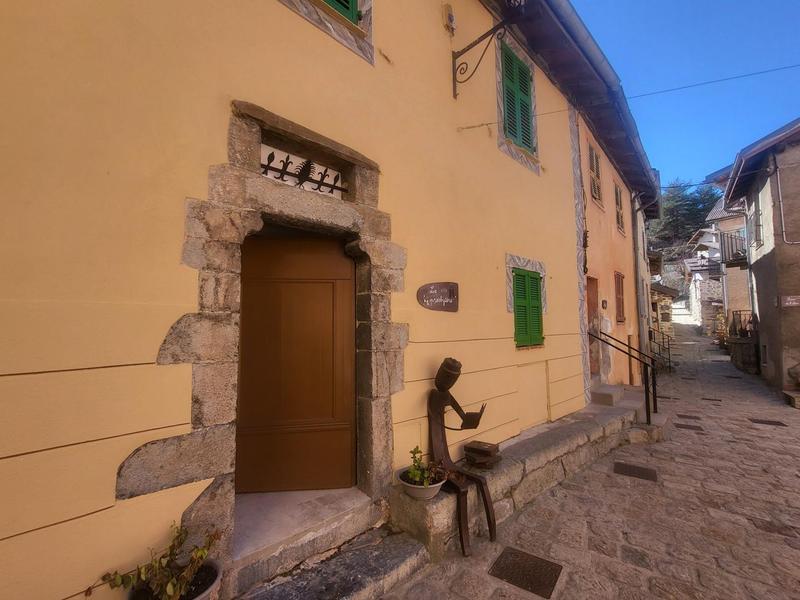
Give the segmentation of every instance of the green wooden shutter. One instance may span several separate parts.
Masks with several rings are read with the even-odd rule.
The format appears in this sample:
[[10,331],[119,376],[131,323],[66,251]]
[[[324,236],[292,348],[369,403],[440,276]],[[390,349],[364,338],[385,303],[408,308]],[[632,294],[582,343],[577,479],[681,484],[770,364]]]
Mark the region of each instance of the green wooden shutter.
[[358,9],[358,0],[325,0],[327,4],[334,8],[338,12],[344,16],[353,23],[357,24],[359,20]]
[[530,320],[530,314],[528,296],[528,272],[520,269],[512,269],[513,281],[513,290],[514,328],[514,338],[517,346],[531,345]]
[[532,86],[531,71],[527,64],[523,61],[504,43],[501,47],[501,55],[503,82],[504,125],[506,136],[519,146],[534,152],[534,138],[532,108]]
[[529,277],[530,283],[530,304],[531,302],[530,318],[531,343],[535,345],[543,343],[544,338],[543,334],[542,317],[541,277],[538,272],[532,272]]
[[541,277],[539,273],[516,268],[512,270],[513,301],[515,334],[514,338],[517,346],[541,345],[544,341],[542,320]]

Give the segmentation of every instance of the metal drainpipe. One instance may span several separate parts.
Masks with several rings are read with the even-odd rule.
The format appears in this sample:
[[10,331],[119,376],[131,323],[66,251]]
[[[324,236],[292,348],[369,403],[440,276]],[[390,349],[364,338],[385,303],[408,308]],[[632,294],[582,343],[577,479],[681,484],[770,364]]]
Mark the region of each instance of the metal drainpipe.
[[[636,281],[637,313],[641,310],[643,290],[641,288],[642,283],[640,279],[641,267],[641,249],[639,243],[638,219],[637,215],[642,206],[636,207],[642,192],[635,192],[632,197],[632,232],[634,240],[634,245]],[[643,324],[642,315],[639,315],[638,321],[639,337],[639,349],[644,351],[643,345],[648,338],[647,331],[643,331]],[[646,299],[645,308],[649,307],[649,299]],[[644,312],[649,315],[649,311]]]
[[781,227],[782,238],[784,243],[790,245],[800,244],[800,240],[794,241],[787,240],[787,233],[785,224],[784,211],[782,196],[780,177],[780,170],[776,156],[773,152],[772,159],[774,164],[777,186],[778,199]]

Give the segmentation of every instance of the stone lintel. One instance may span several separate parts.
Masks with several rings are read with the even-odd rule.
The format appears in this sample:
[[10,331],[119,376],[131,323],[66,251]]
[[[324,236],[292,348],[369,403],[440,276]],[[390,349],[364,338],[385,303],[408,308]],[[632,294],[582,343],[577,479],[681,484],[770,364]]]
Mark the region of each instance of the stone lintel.
[[125,499],[155,492],[160,490],[215,477],[233,472],[235,456],[234,428],[233,424],[198,429],[186,434],[152,441],[140,446],[122,462],[117,474],[116,499]]
[[295,142],[327,154],[331,154],[345,162],[366,167],[378,171],[378,164],[356,151],[325,136],[319,134],[305,127],[258,106],[241,100],[233,100],[232,105],[234,115],[248,117],[254,120],[264,128]]

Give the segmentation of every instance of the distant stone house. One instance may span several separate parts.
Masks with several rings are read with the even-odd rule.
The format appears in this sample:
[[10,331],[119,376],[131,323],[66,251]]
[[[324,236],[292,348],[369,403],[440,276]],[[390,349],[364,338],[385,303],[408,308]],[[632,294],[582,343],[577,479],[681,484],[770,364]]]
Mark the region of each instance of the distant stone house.
[[722,330],[723,296],[722,292],[720,255],[718,237],[713,229],[704,228],[697,231],[689,241],[689,245],[694,247],[695,254],[692,258],[684,259],[683,263],[688,295],[687,307],[691,314],[692,322],[702,327],[703,333],[707,335],[712,335]]
[[653,324],[653,328],[662,333],[669,336],[674,336],[674,329],[672,319],[672,303],[679,294],[678,290],[654,281],[650,287],[651,309],[651,319]]
[[746,217],[744,248],[723,246],[723,261],[728,265],[743,263],[742,255],[746,256],[754,317],[758,330],[757,352],[762,376],[774,386],[785,391],[790,398],[800,394],[800,117],[738,151],[730,168],[723,199],[725,211],[741,211]]

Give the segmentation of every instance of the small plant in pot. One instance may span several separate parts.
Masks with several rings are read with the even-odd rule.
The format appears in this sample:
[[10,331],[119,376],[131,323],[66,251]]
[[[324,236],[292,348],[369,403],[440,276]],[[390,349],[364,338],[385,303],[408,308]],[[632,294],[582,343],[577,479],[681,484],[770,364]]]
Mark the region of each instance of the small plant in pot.
[[218,530],[207,534],[203,546],[193,546],[184,559],[180,553],[188,535],[188,530],[181,526],[173,525],[174,532],[171,543],[163,554],[157,555],[151,551],[151,560],[126,573],[113,572],[104,574],[101,580],[112,588],[131,589],[130,600],[217,600],[221,578],[221,572],[217,565],[206,560],[210,551],[220,537]]
[[410,453],[412,458],[412,464],[400,474],[399,478],[404,487],[406,493],[410,496],[419,499],[427,500],[432,498],[437,494],[447,478],[447,474],[445,470],[438,465],[428,464],[423,463],[422,458],[422,452],[417,445]]

